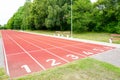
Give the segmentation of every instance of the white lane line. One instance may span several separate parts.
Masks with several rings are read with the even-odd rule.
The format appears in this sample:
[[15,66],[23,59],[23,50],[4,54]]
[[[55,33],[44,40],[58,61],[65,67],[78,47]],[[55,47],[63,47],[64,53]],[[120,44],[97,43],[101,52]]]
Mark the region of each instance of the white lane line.
[[8,35],[9,38],[17,45],[27,54],[31,59],[32,57],[32,60],[36,62],[43,70],[46,70],[44,66],[43,66],[33,57],[20,45],[13,39]]
[[[84,42],[80,44],[73,44],[73,45],[68,45],[68,44],[66,44],[64,41],[60,41],[60,42],[59,41],[56,43],[65,44],[69,46],[70,46],[78,49],[83,49],[83,52],[84,54],[81,54],[82,56],[86,57],[86,54],[85,53],[92,53],[92,52],[98,53],[98,51],[93,50],[93,49],[99,49],[99,53],[104,51],[102,51],[104,45],[96,46],[95,45],[92,45],[92,43],[88,43],[88,44],[91,44],[91,45],[88,45]],[[82,46],[83,45],[84,47],[91,47],[92,46],[93,47],[93,49],[86,49],[86,48],[77,47],[75,45],[79,45],[79,46]],[[53,40],[45,40],[46,41],[54,43]],[[77,53],[74,54],[81,55]],[[38,42],[42,42],[43,43],[42,41],[38,41]],[[60,48],[66,47],[64,46]],[[66,49],[68,51],[69,49]],[[31,38],[29,38],[30,40]],[[33,41],[34,39],[32,39]],[[85,46],[84,44],[86,44]],[[73,53],[74,51],[72,51]],[[84,51],[84,50],[86,50]],[[23,36],[24,37],[24,36]],[[28,38],[28,37],[27,38]],[[43,40],[43,39],[42,39]],[[56,40],[56,39],[55,39]],[[63,42],[63,43],[62,43]],[[46,44],[46,43],[45,43]],[[48,44],[47,45],[48,45]],[[99,44],[98,44],[99,45]],[[67,46],[66,46],[67,47]],[[102,48],[102,49],[101,49]],[[64,50],[65,50],[65,49]]]
[[[26,52],[19,52],[15,53],[11,53],[6,56],[10,56],[19,55],[24,53]],[[31,51],[26,51],[30,53],[34,52],[43,51],[41,50],[29,50]],[[51,50],[56,49],[56,47],[53,47],[49,48],[44,48],[47,50]],[[67,47],[73,46],[71,45],[64,45],[66,46],[62,46],[62,48]],[[72,45],[76,45],[78,44],[74,44]]]
[[[56,46],[54,45],[48,44],[46,45],[49,45],[56,48],[64,50],[71,53],[76,54],[81,56],[86,57],[86,55],[80,54],[76,52],[66,49],[65,49],[61,47]],[[48,50],[47,49],[43,49],[43,48],[31,43],[32,42],[26,41],[27,42],[43,50],[44,50],[57,57],[57,56]],[[33,41],[33,40],[39,42],[44,43],[45,45],[46,43],[45,42],[36,40],[29,38],[30,39]],[[25,41],[25,40],[17,36],[15,37],[17,37]],[[58,55],[58,57],[59,57],[59,56]],[[67,61],[68,61],[68,60],[67,59]]]
[[[74,45],[64,43],[58,42],[56,42],[62,44],[66,44],[66,46],[59,47],[54,45],[48,44],[46,45],[54,46],[52,47],[58,48],[64,50],[68,52],[71,52],[78,55],[85,57],[87,57],[85,53],[85,55],[77,53],[77,52],[69,50],[70,49],[65,49],[65,47],[70,47],[68,46],[74,47],[80,49],[80,48],[74,46],[79,44],[72,44]],[[42,41],[38,40],[40,41],[36,40],[32,39],[32,40],[46,44],[46,43]],[[81,48],[82,49],[86,50],[90,52],[92,51],[87,49]],[[81,46],[85,44],[86,43],[82,43],[78,45],[82,45]],[[49,41],[47,42],[52,42],[55,43],[53,41]],[[32,38],[26,37],[30,39]],[[23,35],[23,37],[24,37],[24,36]]]
[[[86,49],[85,48],[77,47],[74,45],[75,46],[70,46],[77,49],[82,49],[82,51],[93,52],[93,51],[96,52],[98,51]],[[64,46],[64,48],[65,48],[65,47]]]
[[[61,47],[60,47],[53,45],[47,43],[47,45],[49,45],[56,48],[64,50],[71,53],[76,54],[81,56],[86,57],[86,55],[80,54],[76,52],[72,51],[68,49],[62,48],[65,46]],[[46,43],[42,41],[29,38],[30,39],[36,41],[40,43],[40,42],[46,44]],[[66,45],[71,46],[73,45],[69,45],[65,43]],[[27,36],[27,38],[28,38],[28,37]],[[51,41],[50,40],[50,42],[51,42]],[[81,45],[82,45],[82,44],[81,43]]]
[[3,34],[5,35],[5,33],[2,33],[1,37],[2,35],[2,40],[3,50],[5,61],[6,66],[5,64],[6,68],[6,71],[9,76],[10,76],[10,74],[8,66],[8,62],[6,61],[8,61],[6,55],[5,46],[4,45]]
[[69,63],[69,61],[55,54],[51,52],[46,49],[43,48],[39,46],[34,44],[34,43],[28,41],[17,36],[16,37],[20,39],[21,39],[26,42],[36,47],[41,49],[42,50],[43,50],[48,53],[64,61],[68,63]]
[[[100,48],[99,50],[102,50],[101,48],[103,48],[104,45],[103,46],[102,45],[100,45],[101,46],[101,48],[97,46],[95,46],[91,44],[91,45],[84,45],[84,44],[87,44],[84,42],[80,44],[73,44],[73,45],[69,45],[65,43],[64,41],[61,41],[59,42],[59,39],[57,43],[64,44],[68,45],[68,48],[69,46],[72,46],[72,47],[78,48],[78,49],[83,49],[88,51],[91,52],[91,51],[94,51],[94,52],[99,52],[94,50],[92,50],[92,49],[90,50],[85,48],[76,47],[75,45],[79,45],[82,46],[82,45],[89,47],[93,46],[93,49],[97,49]],[[46,41],[48,41],[48,42],[53,42],[54,43],[53,40],[50,40],[50,41],[47,40]],[[64,45],[63,47],[65,47]],[[56,40],[56,39],[55,39]],[[63,42],[63,43],[62,42]],[[67,46],[66,47],[67,47]],[[102,52],[103,52],[103,51]]]
[[[96,44],[100,46],[96,46],[94,47],[97,48],[95,47],[99,48],[103,48],[103,46],[110,47],[113,47],[113,45],[108,45],[110,46],[106,45],[105,45],[97,43],[90,43],[92,42],[89,43],[85,41],[86,42],[82,41],[73,39],[64,38],[60,38],[61,39],[66,40],[73,41],[82,42],[82,45],[84,42],[84,44],[88,43],[89,44],[93,44],[91,45],[84,45],[89,47],[93,46],[93,48],[95,44],[96,45]],[[29,35],[33,34],[38,36],[47,37],[54,38],[55,39],[59,39],[58,37],[49,36],[47,35],[43,35],[35,33],[26,32],[22,32],[25,34],[29,34]],[[60,42],[62,41],[58,42],[60,41],[56,42],[59,43],[64,44],[64,41]],[[51,42],[53,41],[55,40],[51,40]],[[80,45],[79,43],[78,45]],[[66,44],[66,43],[65,42],[65,44]],[[115,47],[115,46],[114,45],[114,47]],[[112,48],[112,49],[113,49],[114,48]]]
[[27,73],[31,73],[31,71],[28,65],[23,65],[20,67],[25,69]]
[[19,55],[24,53],[26,52],[20,52],[16,53],[12,53],[7,55],[8,56],[12,56]]
[[[86,51],[87,50],[87,52],[89,52],[90,53],[91,51],[98,52],[98,51],[95,51],[95,50],[90,50],[85,48],[81,48],[81,47],[76,47],[76,45],[79,45],[79,46],[84,46],[84,47],[87,46],[87,47],[91,47],[87,45],[84,45],[85,43],[78,44],[77,43],[72,45],[70,44],[69,45],[64,42],[63,40],[62,42],[56,42],[61,44],[66,44],[67,46],[58,47],[65,50],[70,51],[73,53],[74,51],[71,51],[71,50],[65,49],[65,47],[69,47],[70,46],[78,49],[83,49],[83,51],[85,50]],[[54,43],[52,40],[50,41],[47,40],[48,42],[51,42]],[[51,45],[51,44],[46,44],[51,46],[54,46],[54,45]],[[82,56],[87,57],[85,56],[87,54],[83,55],[81,54]],[[42,41],[38,41],[43,43]],[[57,46],[55,46],[56,47],[58,48]],[[31,39],[31,38],[30,38]],[[32,40],[33,40],[33,39]],[[62,42],[63,42],[63,43]],[[96,47],[96,46],[95,46]],[[93,48],[94,49],[94,48]],[[76,54],[76,53],[75,54]],[[80,55],[80,54],[79,54]]]

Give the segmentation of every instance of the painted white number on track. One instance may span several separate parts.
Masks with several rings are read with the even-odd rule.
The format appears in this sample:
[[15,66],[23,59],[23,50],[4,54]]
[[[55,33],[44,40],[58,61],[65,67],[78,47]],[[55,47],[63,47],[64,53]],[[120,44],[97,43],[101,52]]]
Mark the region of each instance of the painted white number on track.
[[96,51],[100,51],[103,52],[105,50],[95,48],[92,50]]
[[51,62],[51,66],[55,66],[61,64],[60,62],[56,62],[56,60],[54,59],[49,59],[45,61],[47,62]]
[[20,67],[25,69],[27,73],[30,73],[31,71],[29,67],[27,66],[29,65],[24,65]]
[[93,54],[94,53],[83,51],[84,54],[89,55]]
[[67,57],[71,57],[73,59],[78,59],[79,57],[72,54],[69,54],[65,56]]

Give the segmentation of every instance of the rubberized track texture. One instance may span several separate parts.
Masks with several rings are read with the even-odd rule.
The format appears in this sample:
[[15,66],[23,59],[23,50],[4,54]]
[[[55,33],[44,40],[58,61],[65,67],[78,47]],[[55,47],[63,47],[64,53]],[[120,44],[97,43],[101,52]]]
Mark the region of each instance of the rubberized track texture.
[[107,46],[95,44],[88,43],[76,41],[59,38],[46,36],[41,35],[37,35],[28,33],[20,32],[9,30],[3,30],[2,33],[3,47],[4,51],[5,61],[6,71],[8,75],[12,78],[14,78],[26,75],[26,74],[30,74],[36,72],[43,71],[41,70],[46,70],[46,69],[58,66],[68,63],[75,60],[79,60],[79,59],[87,57],[91,55],[98,54],[96,53],[101,53],[115,48],[113,47]]

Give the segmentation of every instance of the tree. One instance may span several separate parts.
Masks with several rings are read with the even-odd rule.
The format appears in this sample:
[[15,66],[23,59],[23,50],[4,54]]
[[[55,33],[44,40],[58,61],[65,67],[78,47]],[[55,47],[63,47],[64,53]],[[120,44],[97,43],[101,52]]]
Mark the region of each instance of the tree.
[[[45,19],[47,15],[47,5],[46,2],[47,4],[47,0],[34,0],[34,1],[31,8],[31,15],[34,20],[33,21],[35,22],[33,22],[35,26],[36,29],[46,29],[45,23]],[[46,4],[46,5],[45,5],[45,4]]]
[[[69,19],[70,15],[70,1],[68,0],[49,0],[47,1],[48,7],[48,14],[46,20],[45,18],[45,23],[47,27],[48,28],[54,30],[52,29],[59,30],[65,30],[70,29],[70,23],[69,24],[67,20]],[[69,27],[69,28],[67,27],[68,25]]]
[[31,12],[30,14],[31,4],[31,0],[27,0],[24,5],[23,7],[22,20],[21,28],[22,30],[26,30],[29,29],[29,20],[30,16]]
[[89,25],[91,24],[92,20],[92,5],[90,1],[91,0],[75,0],[73,3],[73,30],[76,32],[82,32],[90,30],[89,29]]
[[[120,33],[119,21],[120,17],[119,19],[120,14],[119,9],[120,9],[119,5],[120,7],[120,1],[118,0],[98,0],[98,2],[94,4],[94,11],[95,13],[94,12],[96,19],[97,17],[96,23],[97,21],[96,25],[98,25],[95,27],[99,28],[96,30],[100,30],[99,29],[103,31],[115,33]],[[96,12],[98,14],[95,14]]]
[[21,29],[22,22],[23,16],[23,11],[24,7],[22,7],[24,6],[20,7],[16,13],[8,20],[7,24],[7,28],[10,29]]
[[69,23],[70,15],[70,1],[68,0],[34,0],[32,4],[31,1],[32,0],[26,0],[25,4],[19,9],[18,10],[11,18],[8,22],[8,27],[12,29],[20,29],[24,30],[29,29],[35,29],[39,30],[42,29],[59,30],[66,30],[70,29],[70,21]]

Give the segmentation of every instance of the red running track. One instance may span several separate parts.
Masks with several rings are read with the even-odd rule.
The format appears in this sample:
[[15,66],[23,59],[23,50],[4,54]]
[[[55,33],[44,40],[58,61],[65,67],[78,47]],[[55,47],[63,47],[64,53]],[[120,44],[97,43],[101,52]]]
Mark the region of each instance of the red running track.
[[32,73],[37,72],[61,65],[68,63],[72,61],[87,57],[88,56],[93,55],[95,54],[104,52],[108,50],[114,49],[114,47],[107,46],[95,44],[88,43],[76,41],[64,39],[54,37],[50,37],[41,35],[38,35],[26,33],[14,31],[8,30],[4,30],[0,32],[2,32],[3,46],[4,51],[5,59],[6,70],[9,76],[12,78],[23,76],[27,74],[31,74]]

